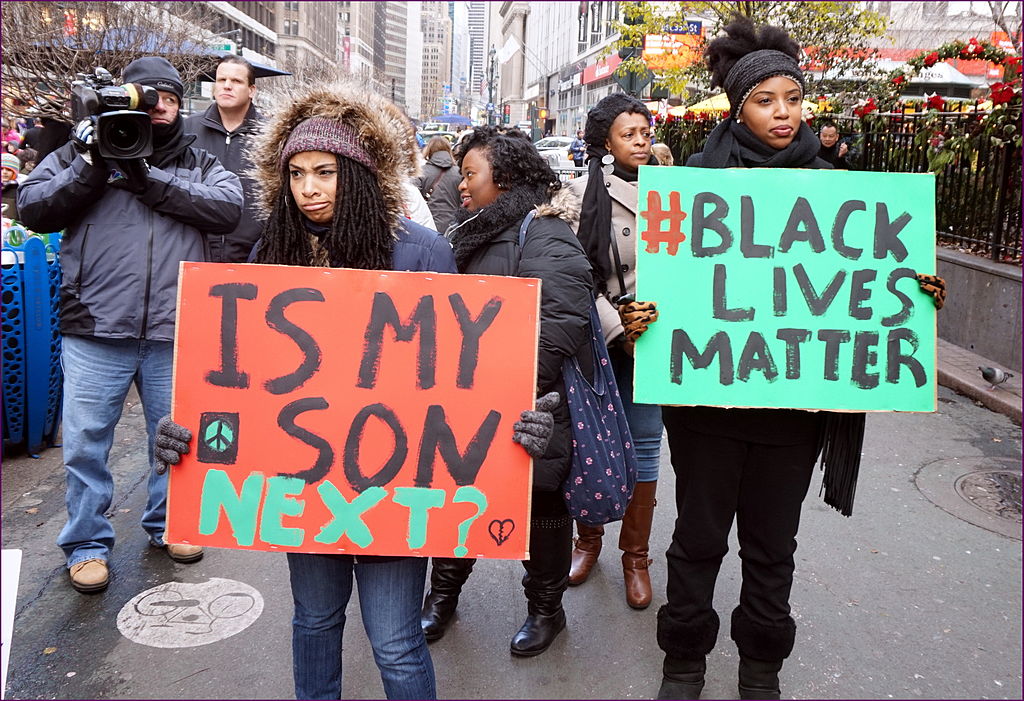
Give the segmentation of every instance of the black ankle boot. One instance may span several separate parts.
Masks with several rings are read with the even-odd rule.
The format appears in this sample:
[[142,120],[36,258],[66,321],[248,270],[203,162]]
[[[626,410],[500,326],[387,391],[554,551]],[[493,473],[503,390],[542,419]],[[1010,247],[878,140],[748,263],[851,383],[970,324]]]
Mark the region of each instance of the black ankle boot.
[[530,613],[522,626],[511,641],[510,650],[514,655],[526,657],[538,655],[544,652],[551,644],[557,636],[566,626],[566,616],[560,605],[557,610],[549,614],[540,614]]
[[566,626],[566,616],[561,604],[562,596],[567,587],[571,562],[572,536],[572,519],[567,515],[548,518],[535,518],[531,520],[530,554],[532,559],[522,562],[526,571],[523,582],[528,604],[528,615],[524,623],[512,640],[510,646],[511,653],[518,656],[534,656],[543,653]]
[[738,676],[739,680],[738,687],[740,699],[767,699],[771,700],[780,699],[781,694],[778,673],[783,665],[783,661],[763,661],[741,656],[739,666]]
[[699,699],[705,683],[706,659],[702,658],[698,660],[685,660],[666,656],[663,666],[663,678],[661,686],[658,692],[657,699]]
[[462,587],[473,568],[475,560],[471,559],[441,558],[434,558],[432,563],[431,580],[431,588],[424,599],[421,615],[421,624],[426,640],[435,641],[442,638],[455,613]]

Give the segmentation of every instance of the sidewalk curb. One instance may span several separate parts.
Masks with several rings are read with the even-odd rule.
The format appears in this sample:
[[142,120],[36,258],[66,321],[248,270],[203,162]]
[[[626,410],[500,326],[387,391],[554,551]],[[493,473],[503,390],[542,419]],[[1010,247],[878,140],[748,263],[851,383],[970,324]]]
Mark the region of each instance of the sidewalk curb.
[[999,367],[998,364],[942,339],[938,339],[938,358],[937,375],[938,383],[978,402],[990,410],[1008,416],[1017,426],[1022,424],[1021,387],[1020,373],[1015,373],[1015,377],[993,389],[989,389],[990,385],[981,377],[978,366],[990,366]]

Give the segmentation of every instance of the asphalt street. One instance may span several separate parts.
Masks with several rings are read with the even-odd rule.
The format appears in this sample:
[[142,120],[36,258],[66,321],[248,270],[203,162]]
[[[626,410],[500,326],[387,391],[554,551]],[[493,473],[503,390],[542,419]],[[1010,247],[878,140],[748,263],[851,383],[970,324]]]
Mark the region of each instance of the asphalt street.
[[[941,386],[935,414],[877,414],[869,416],[864,458],[853,518],[845,519],[818,499],[819,472],[804,506],[792,603],[798,627],[796,648],[781,674],[784,697],[803,699],[1021,699],[1021,525],[1020,514],[1021,430],[1010,421]],[[72,590],[55,539],[65,519],[61,450],[50,448],[39,458],[6,455],[3,464],[2,548],[23,550],[6,699],[292,699],[290,639],[291,602],[284,555],[214,549],[199,563],[181,566],[149,546],[139,523],[145,499],[146,449],[141,407],[133,396],[118,427],[110,462],[117,481],[111,516],[118,536],[111,587],[100,595],[81,595]],[[665,457],[652,538],[654,604],[645,611],[630,610],[624,602],[616,541],[618,524],[609,527],[605,551],[590,581],[566,593],[569,627],[545,654],[528,660],[510,656],[507,645],[526,614],[519,562],[481,561],[466,587],[457,618],[446,637],[431,646],[441,698],[623,698],[653,698],[659,686],[662,656],[655,639],[656,610],[664,602],[666,550],[675,516],[671,468]],[[719,577],[715,604],[724,624],[710,661],[704,698],[736,699],[736,653],[726,623],[739,595],[739,563],[734,542]],[[353,603],[346,632],[344,696],[355,699],[382,698],[382,686]],[[1015,482],[1017,509],[1007,505]]]

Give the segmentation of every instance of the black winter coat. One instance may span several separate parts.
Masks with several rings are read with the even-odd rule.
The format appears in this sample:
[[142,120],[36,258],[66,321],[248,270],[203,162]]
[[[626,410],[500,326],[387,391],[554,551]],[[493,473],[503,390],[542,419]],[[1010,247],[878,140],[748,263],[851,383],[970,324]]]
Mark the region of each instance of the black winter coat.
[[210,262],[245,262],[262,231],[263,221],[257,216],[256,205],[255,183],[246,172],[251,166],[248,152],[254,135],[262,121],[262,117],[251,104],[242,124],[235,130],[229,133],[222,123],[218,108],[215,102],[204,113],[191,116],[184,121],[185,133],[196,135],[195,145],[214,155],[226,169],[239,176],[243,190],[244,201],[241,219],[234,230],[226,234],[209,236]]
[[[528,277],[541,279],[540,331],[537,376],[537,396],[556,390],[564,399],[554,412],[555,425],[551,440],[544,456],[534,460],[533,490],[557,491],[568,473],[572,453],[571,432],[562,376],[562,363],[567,356],[576,355],[585,374],[592,378],[593,361],[590,346],[589,312],[593,298],[591,269],[584,252],[568,224],[555,216],[538,216],[530,225],[521,253],[518,241],[521,220],[517,221],[479,248],[459,272],[467,274]],[[537,214],[554,214],[553,208],[541,206]]]
[[[424,166],[422,175],[412,181],[427,201],[427,205],[433,217],[436,230],[442,233],[446,231],[461,203],[458,186],[462,178],[461,174],[450,153],[446,151],[440,151],[433,154]],[[437,180],[432,190],[431,185]],[[426,197],[429,190],[430,196]]]

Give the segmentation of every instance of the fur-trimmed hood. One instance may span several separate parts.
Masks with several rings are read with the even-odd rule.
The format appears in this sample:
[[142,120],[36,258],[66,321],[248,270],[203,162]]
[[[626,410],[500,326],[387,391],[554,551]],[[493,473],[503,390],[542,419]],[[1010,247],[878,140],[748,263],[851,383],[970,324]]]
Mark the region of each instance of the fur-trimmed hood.
[[367,90],[365,85],[346,80],[331,84],[314,87],[305,86],[275,91],[270,98],[272,104],[249,152],[254,166],[248,173],[256,183],[258,196],[256,204],[264,217],[269,216],[286,182],[280,159],[285,143],[295,127],[306,119],[320,117],[342,122],[357,132],[360,144],[376,160],[378,180],[393,228],[397,227],[405,211],[403,181],[420,171],[412,125],[400,109],[388,100]]
[[570,209],[564,207],[558,197],[561,192],[561,190],[555,194],[550,203],[545,203],[537,206],[534,211],[537,217],[555,217],[564,221],[572,227],[578,218],[578,214],[576,214]]

